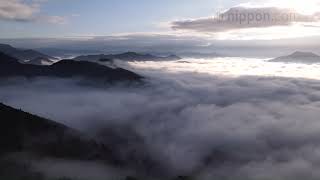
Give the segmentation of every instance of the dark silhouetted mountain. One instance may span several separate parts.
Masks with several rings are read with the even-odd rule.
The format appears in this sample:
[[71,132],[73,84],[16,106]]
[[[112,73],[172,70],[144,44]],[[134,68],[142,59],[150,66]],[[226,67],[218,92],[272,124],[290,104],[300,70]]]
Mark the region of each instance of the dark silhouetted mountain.
[[172,55],[174,54],[170,55],[166,57],[164,57],[164,59],[171,60],[178,60],[182,59],[182,58],[176,55]]
[[181,58],[175,55],[172,55],[164,57],[155,56],[150,54],[141,54],[133,52],[126,52],[128,53],[119,54],[103,55],[105,54],[95,55],[79,56],[75,58],[74,59],[74,60],[81,61],[98,61],[102,59],[122,60],[125,61],[163,61],[180,60]]
[[315,63],[319,63],[320,61],[320,56],[317,55],[311,52],[303,52],[297,51],[290,55],[286,56],[279,57],[274,59],[270,60],[270,62],[280,62],[297,63],[308,63],[306,64]]
[[99,59],[100,62],[113,62],[113,59],[103,58],[105,59]]
[[[153,157],[148,150],[150,149],[142,137],[137,134],[133,128],[113,126],[104,129],[96,136],[89,136],[66,126],[55,122],[8,106],[0,103],[0,114],[1,120],[0,133],[0,158],[13,153],[30,153],[38,157],[51,158],[57,158],[67,160],[97,161],[118,167],[129,168],[135,169],[143,173],[149,173],[153,174],[167,172],[163,168]],[[0,175],[1,178],[1,170]]]
[[17,59],[10,56],[6,54],[0,52],[0,64],[3,65],[12,65],[10,64],[14,65],[19,64],[18,60]]
[[[0,103],[0,115],[1,119],[0,134],[0,179],[39,180],[50,179],[52,178],[40,178],[43,176],[33,169],[30,163],[26,163],[20,158],[31,155],[30,158],[57,159],[66,161],[73,160],[84,162],[97,161],[111,165],[118,161],[112,156],[113,154],[109,152],[109,148],[84,134],[68,127],[50,120],[27,113],[21,110],[15,109]],[[14,159],[8,159],[8,157],[14,157]]]
[[31,49],[26,50],[22,49],[18,49],[6,44],[0,44],[0,52],[2,52],[19,60],[22,61],[28,60],[32,60],[38,58],[53,59],[57,59],[53,57],[52,57],[36,51],[34,50],[29,50]]
[[142,77],[130,71],[120,68],[111,68],[91,62],[81,61],[82,62],[71,60],[63,60],[53,64],[49,66],[42,66],[27,64],[23,64],[19,63],[17,59],[13,58],[2,53],[0,53],[0,77],[20,76],[31,77],[41,76],[56,77],[61,77],[65,78],[78,77],[98,79],[111,83],[119,81],[141,81]]
[[101,78],[105,78],[111,81],[124,80],[140,80],[142,77],[134,73],[124,69],[120,68],[113,69],[105,66],[90,62],[83,61],[81,62],[70,60],[63,60],[48,67],[50,68],[51,74],[58,76],[66,76],[64,77],[79,76],[92,77]]
[[100,151],[94,141],[89,139],[79,132],[68,127],[50,120],[33,115],[10,107],[0,103],[0,115],[1,119],[0,134],[0,155],[4,155],[9,153],[22,152],[30,152],[42,156],[75,159],[86,159],[94,157]]

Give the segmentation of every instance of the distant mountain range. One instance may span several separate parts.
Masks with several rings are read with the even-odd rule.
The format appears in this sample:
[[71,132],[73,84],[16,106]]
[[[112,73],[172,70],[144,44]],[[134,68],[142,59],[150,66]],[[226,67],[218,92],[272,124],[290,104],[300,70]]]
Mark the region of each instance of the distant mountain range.
[[87,54],[99,54],[103,52],[96,50],[88,50],[78,49],[74,50],[66,49],[48,48],[37,48],[33,50],[35,50],[44,54],[46,54],[50,56],[57,57],[61,57],[62,59],[67,58],[74,57]]
[[220,57],[224,57],[226,56],[218,53],[213,52],[211,53],[202,53],[190,52],[186,52],[181,54],[182,57],[193,58],[215,58]]
[[311,52],[305,52],[297,51],[287,56],[283,56],[270,60],[270,62],[278,62],[295,63],[308,63],[306,64],[315,63],[320,63],[320,56]]
[[96,62],[102,60],[102,61],[107,60],[114,60],[133,61],[165,61],[180,60],[181,58],[175,55],[171,55],[163,57],[151,55],[152,54],[141,54],[134,52],[126,52],[128,53],[117,54],[113,54],[107,55],[103,54],[97,55],[93,55],[79,56],[73,59],[73,60],[80,61],[91,61]]
[[28,64],[24,64],[20,63],[18,59],[12,57],[0,52],[0,77],[20,76],[31,77],[41,76],[56,77],[64,77],[62,78],[78,77],[100,79],[106,82],[129,81],[139,81],[143,78],[137,74],[121,68],[111,68],[91,62],[82,62],[71,60],[63,60],[53,64],[49,66],[43,66]]
[[2,52],[17,59],[22,62],[27,61],[28,61],[41,58],[42,59],[47,59],[56,60],[56,58],[49,56],[34,50],[28,49],[27,50],[23,49],[18,49],[6,44],[0,44],[0,52]]

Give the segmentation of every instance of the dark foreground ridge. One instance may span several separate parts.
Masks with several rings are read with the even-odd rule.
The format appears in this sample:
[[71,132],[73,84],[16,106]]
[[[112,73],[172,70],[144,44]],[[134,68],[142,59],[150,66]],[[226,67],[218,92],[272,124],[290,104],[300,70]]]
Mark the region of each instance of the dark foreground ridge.
[[15,109],[0,103],[0,115],[1,119],[0,134],[0,155],[4,155],[9,153],[22,152],[31,152],[43,156],[47,156],[61,158],[89,159],[97,150],[93,141],[86,138],[80,133],[68,127],[50,120],[33,115],[20,110]]
[[[0,179],[4,178],[9,179],[19,179],[24,178],[28,180],[43,180],[46,178],[35,177],[34,171],[31,167],[26,167],[17,159],[7,161],[7,157],[24,157],[17,154],[28,155],[28,154],[41,159],[46,159],[50,158],[64,160],[73,160],[87,162],[98,162],[115,167],[125,169],[131,169],[144,176],[158,176],[165,172],[148,154],[148,147],[144,145],[143,139],[129,128],[122,130],[116,127],[112,127],[105,129],[99,137],[95,137],[89,136],[66,126],[55,122],[8,106],[0,103],[0,115],[1,119],[0,134]],[[124,135],[124,130],[127,135]]]
[[15,76],[34,77],[42,76],[53,77],[69,78],[76,77],[80,77],[93,79],[97,79],[112,83],[120,81],[141,81],[142,77],[130,71],[120,68],[115,68],[115,69],[105,66],[101,65],[91,62],[87,62],[83,61],[81,62],[70,60],[63,60],[49,66],[43,66],[28,64],[23,64],[19,63],[17,59],[0,52],[0,77],[11,77]]
[[[70,160],[74,160],[87,162],[94,161],[101,161],[107,163],[105,164],[114,162],[106,147],[83,134],[66,126],[47,119],[36,116],[10,107],[0,103],[0,115],[1,119],[0,134],[0,179],[17,180],[47,180],[41,173],[37,173],[30,164],[26,164],[21,158],[31,155],[35,158],[45,159],[49,158],[53,159]],[[9,157],[13,157],[15,159],[7,158]]]

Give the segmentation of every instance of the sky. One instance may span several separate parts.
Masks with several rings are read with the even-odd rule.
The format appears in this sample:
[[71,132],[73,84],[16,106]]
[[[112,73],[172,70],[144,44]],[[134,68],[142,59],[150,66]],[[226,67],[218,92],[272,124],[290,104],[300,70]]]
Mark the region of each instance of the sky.
[[[33,1],[29,2],[17,0],[1,0],[0,4],[4,4],[7,2],[11,2],[31,7],[33,3],[39,4],[32,16],[42,16],[60,17],[60,20],[49,22],[29,21],[25,22],[17,21],[13,18],[9,19],[2,18],[1,23],[6,28],[1,28],[1,37],[30,37],[41,36],[45,37],[70,36],[101,35],[107,35],[121,33],[132,33],[141,32],[162,31],[160,24],[177,18],[205,16],[212,13],[216,9],[218,4],[222,4],[217,1],[205,0],[196,1],[192,0],[178,0],[174,1],[168,0],[159,1],[141,0],[132,1],[130,0],[94,0],[90,1],[80,0],[48,0],[44,2]],[[232,5],[232,2],[227,3]]]
[[[320,5],[320,1],[316,0],[310,0],[306,3],[297,0],[263,1],[229,0],[225,1],[217,0],[165,0],[161,1],[147,0],[124,0],[120,1],[114,0],[94,0],[90,1],[80,0],[0,0],[1,36],[2,38],[9,37],[51,37],[74,36],[100,36],[129,33],[177,33],[177,30],[194,30],[203,33],[212,33],[214,28],[200,28],[200,26],[209,26],[203,22],[197,22],[201,20],[210,20],[211,26],[214,26],[211,18],[234,7],[243,6],[250,8],[294,8],[297,12],[306,14],[315,13]],[[270,34],[280,31],[281,28],[268,30]],[[298,31],[296,27],[291,27],[291,30]],[[288,13],[284,10],[279,10],[280,13]],[[247,29],[243,34],[252,32]],[[293,33],[298,37],[299,32]],[[260,13],[267,12],[262,9]],[[247,21],[245,25],[250,27]],[[228,29],[222,27],[222,31]]]
[[[297,0],[214,0],[164,0],[160,1],[152,0],[89,0],[0,0],[0,42],[7,42],[13,39],[44,39],[52,45],[45,44],[40,46],[50,47],[59,40],[61,47],[66,38],[69,42],[72,40],[83,41],[93,40],[97,46],[102,41],[107,41],[116,44],[128,44],[136,42],[137,46],[145,47],[150,44],[156,46],[176,43],[182,46],[194,45],[201,46],[211,46],[213,41],[256,41],[262,40],[271,41],[285,40],[281,43],[299,39],[302,42],[309,38],[316,39],[320,37],[320,0],[309,0],[305,1]],[[44,41],[33,43],[28,42],[22,45],[31,44],[33,48]],[[87,45],[82,47],[90,49]]]

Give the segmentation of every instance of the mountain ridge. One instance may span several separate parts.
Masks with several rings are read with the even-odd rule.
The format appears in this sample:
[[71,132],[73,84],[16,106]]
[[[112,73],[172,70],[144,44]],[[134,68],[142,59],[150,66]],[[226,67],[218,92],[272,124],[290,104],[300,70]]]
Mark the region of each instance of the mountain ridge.
[[39,57],[40,58],[36,58],[32,60],[25,62],[23,63],[27,64],[40,65],[51,65],[56,62],[54,62],[54,61],[47,58],[43,58]]
[[[142,138],[131,128],[113,126],[107,127],[101,131],[96,136],[88,135],[64,125],[48,119],[40,117],[6,105],[0,102],[0,114],[1,118],[0,135],[0,164],[1,158],[19,154],[24,155],[29,154],[42,159],[55,158],[63,160],[71,160],[91,162],[100,162],[106,165],[110,165],[121,168],[129,168],[135,170],[143,175],[150,172],[154,173],[167,172],[157,161],[155,161],[147,150],[149,148]],[[145,148],[145,151],[137,151],[137,148]],[[0,178],[2,177],[0,168]]]
[[37,59],[35,58],[53,59],[55,60],[57,58],[52,57],[34,50],[30,49],[22,49],[14,48],[13,46],[6,44],[0,44],[0,51],[21,61],[32,60]]
[[310,52],[299,51],[295,51],[295,52],[291,54],[286,56],[282,56],[269,60],[269,62],[278,62],[295,63],[309,63],[307,64],[314,63],[320,63],[320,56],[314,53]]
[[115,69],[95,63],[91,62],[81,61],[82,62],[71,60],[62,60],[58,62],[48,66],[43,66],[28,64],[23,64],[19,62],[19,60],[7,55],[0,52],[0,77],[9,77],[16,76],[35,77],[39,76],[58,77],[65,78],[80,77],[97,79],[101,79],[107,82],[130,81],[134,81],[138,82],[142,80],[143,77],[133,72],[120,68],[115,68]]
[[16,109],[1,103],[0,104],[0,114],[1,118],[0,135],[0,144],[1,146],[0,155],[4,155],[8,153],[29,152],[36,153],[39,155],[61,158],[70,158],[83,159],[89,158],[94,155],[94,151],[97,151],[92,140],[84,138],[83,134],[62,124]]
[[163,61],[180,60],[181,58],[175,55],[163,56],[165,57],[156,56],[149,54],[142,54],[134,52],[125,52],[127,53],[115,54],[111,54],[107,55],[103,54],[95,55],[88,55],[80,56],[73,58],[73,60],[80,61],[98,61],[102,59],[118,60],[129,61]]

